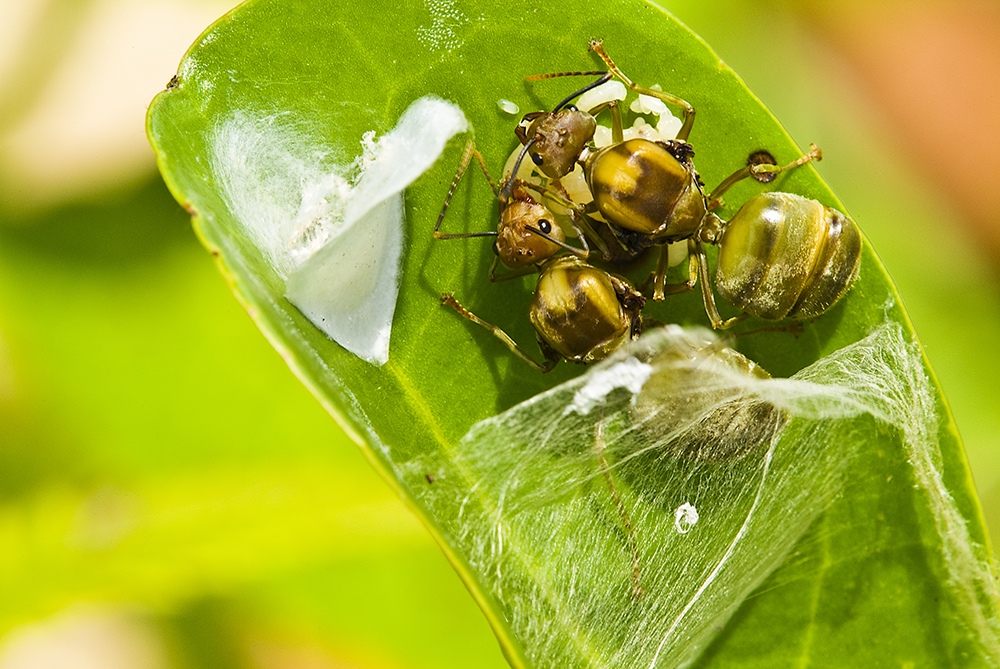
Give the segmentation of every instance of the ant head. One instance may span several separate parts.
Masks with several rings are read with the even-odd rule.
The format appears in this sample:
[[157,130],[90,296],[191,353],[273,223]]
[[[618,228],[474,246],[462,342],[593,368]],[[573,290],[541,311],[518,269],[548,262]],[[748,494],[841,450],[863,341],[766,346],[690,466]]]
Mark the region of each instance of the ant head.
[[[567,106],[557,111],[549,113],[526,115],[518,129],[520,138],[523,133],[525,139],[533,142],[533,147],[530,151],[529,156],[542,173],[551,178],[560,178],[567,175],[573,170],[579,156],[588,142],[592,141],[596,127],[596,121],[591,114],[577,110],[575,107]],[[526,131],[522,123],[526,121],[530,121]]]
[[580,75],[601,75],[598,79],[562,100],[551,112],[533,112],[525,115],[515,131],[522,144],[535,143],[535,148],[529,156],[543,174],[550,178],[556,179],[565,176],[571,172],[584,148],[593,138],[597,122],[590,113],[579,110],[572,102],[585,93],[604,84],[613,77],[613,72],[564,72],[525,78],[531,80]]
[[502,211],[494,251],[507,268],[517,269],[543,262],[561,250],[560,243],[565,242],[565,235],[561,228],[555,221],[555,216],[548,208],[534,200],[519,188],[514,191],[513,198]]

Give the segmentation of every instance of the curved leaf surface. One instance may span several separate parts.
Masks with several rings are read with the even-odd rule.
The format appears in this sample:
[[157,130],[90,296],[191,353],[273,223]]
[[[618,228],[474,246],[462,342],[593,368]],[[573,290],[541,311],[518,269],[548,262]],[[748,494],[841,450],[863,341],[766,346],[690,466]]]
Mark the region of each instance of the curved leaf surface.
[[[740,350],[779,378],[802,372],[839,399],[822,410],[789,401],[790,422],[767,449],[728,464],[666,463],[655,443],[626,447],[628,409],[608,403],[605,417],[565,425],[543,414],[524,416],[522,404],[542,392],[560,416],[579,388],[581,369],[565,363],[545,377],[524,366],[491,336],[439,306],[439,294],[454,291],[466,306],[526,345],[535,337],[525,314],[534,279],[488,284],[489,244],[482,240],[435,242],[430,234],[459,159],[465,137],[453,138],[439,161],[404,192],[405,229],[400,282],[386,365],[372,365],[330,340],[285,299],[287,274],[264,252],[252,221],[292,220],[326,177],[349,174],[367,132],[385,135],[415,100],[430,95],[454,102],[463,110],[480,151],[496,174],[516,144],[512,131],[516,121],[497,101],[513,100],[523,112],[550,108],[578,85],[571,79],[524,82],[529,73],[601,69],[585,42],[599,35],[622,69],[643,84],[657,84],[692,103],[699,113],[691,136],[701,177],[711,188],[764,146],[783,163],[801,154],[772,116],[705,44],[657,6],[636,2],[556,2],[537,9],[516,3],[402,2],[384,14],[365,6],[255,0],[220,20],[192,47],[170,87],[151,105],[147,127],[163,174],[239,298],[294,371],[359,443],[375,465],[420,515],[487,615],[512,666],[670,666],[697,658],[705,666],[836,666],[916,663],[940,666],[991,666],[997,662],[997,596],[984,530],[958,437],[889,279],[866,244],[859,281],[837,306],[798,333],[768,332],[740,338]],[[496,219],[496,199],[477,175],[468,174],[456,194],[446,222],[452,230],[488,231]],[[784,175],[769,187],[805,195],[846,211],[810,165]],[[649,307],[648,314],[662,322],[707,324],[699,295],[692,292]],[[619,506],[603,482],[591,432],[606,422]],[[701,510],[696,533],[678,530],[683,517],[685,484]],[[724,218],[761,185],[741,182],[727,194]],[[623,530],[620,508],[630,509],[635,534]],[[624,270],[638,283],[649,266]],[[480,438],[489,425],[515,428]]]

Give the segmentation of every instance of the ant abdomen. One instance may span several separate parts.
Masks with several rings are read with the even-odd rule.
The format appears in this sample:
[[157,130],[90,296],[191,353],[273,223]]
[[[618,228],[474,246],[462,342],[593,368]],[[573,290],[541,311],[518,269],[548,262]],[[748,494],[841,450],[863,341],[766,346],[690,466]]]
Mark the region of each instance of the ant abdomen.
[[757,195],[747,201],[726,225],[719,241],[719,252],[715,283],[717,292],[729,302],[748,313],[767,320],[808,319],[824,313],[846,292],[856,278],[860,262],[861,234],[856,224],[845,215],[814,200],[790,193],[771,192]]
[[529,314],[540,341],[552,349],[561,357],[573,362],[590,363],[600,360],[639,334],[640,314],[645,300],[627,281],[595,267],[573,255],[562,255],[546,263],[539,277]]

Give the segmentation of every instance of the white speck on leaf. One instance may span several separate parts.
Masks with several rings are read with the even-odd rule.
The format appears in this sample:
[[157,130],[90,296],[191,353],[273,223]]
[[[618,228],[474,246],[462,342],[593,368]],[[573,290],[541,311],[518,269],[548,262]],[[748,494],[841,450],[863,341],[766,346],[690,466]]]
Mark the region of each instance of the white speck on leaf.
[[687,534],[698,521],[699,517],[696,507],[687,502],[675,509],[675,516],[674,527],[677,532],[681,534]]

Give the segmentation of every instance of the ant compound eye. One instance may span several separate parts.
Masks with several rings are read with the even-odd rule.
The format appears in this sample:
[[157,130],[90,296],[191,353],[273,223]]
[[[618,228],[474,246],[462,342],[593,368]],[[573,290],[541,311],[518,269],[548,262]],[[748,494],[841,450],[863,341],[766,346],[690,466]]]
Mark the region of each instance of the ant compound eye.
[[532,153],[531,158],[535,165],[540,166],[544,163],[543,159],[541,155],[537,153]]
[[564,109],[572,111],[578,111],[578,108],[574,105],[571,104],[564,107]]
[[551,222],[545,219],[540,219],[538,222],[538,227],[540,231],[546,234],[550,234],[552,230]]
[[492,249],[494,254],[498,256],[499,256],[499,250],[498,243],[499,242],[495,241],[492,245]]

